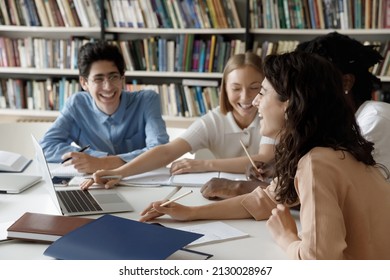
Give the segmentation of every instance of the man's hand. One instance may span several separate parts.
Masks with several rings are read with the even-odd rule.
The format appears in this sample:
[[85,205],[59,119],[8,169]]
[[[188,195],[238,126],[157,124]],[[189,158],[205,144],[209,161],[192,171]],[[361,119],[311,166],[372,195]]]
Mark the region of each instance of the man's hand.
[[64,166],[70,165],[74,165],[74,167],[78,172],[83,173],[93,173],[100,169],[113,169],[119,167],[125,163],[120,157],[116,156],[109,156],[100,158],[89,155],[85,153],[75,152],[71,152],[63,155],[62,159],[71,158],[71,159],[65,162]]
[[248,180],[257,181],[268,182],[268,183],[273,179],[274,175],[274,166],[275,162],[273,161],[266,163],[258,161],[254,161],[257,168],[256,170],[252,165],[248,165],[246,171],[246,176]]
[[214,200],[219,199],[224,199],[229,198],[243,194],[248,193],[252,191],[261,184],[257,181],[238,181],[221,178],[213,178],[205,183],[200,190],[203,196],[206,198]]

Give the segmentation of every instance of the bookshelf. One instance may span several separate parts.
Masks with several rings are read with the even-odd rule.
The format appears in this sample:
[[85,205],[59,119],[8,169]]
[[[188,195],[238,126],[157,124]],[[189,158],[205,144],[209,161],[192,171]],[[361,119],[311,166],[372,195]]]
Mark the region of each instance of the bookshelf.
[[[139,20],[137,12],[132,11],[134,7],[126,7],[129,11],[128,15],[120,13],[124,8],[115,1],[106,1],[106,24],[105,31],[106,39],[117,43],[124,54],[127,62],[126,82],[131,84],[134,79],[137,84],[157,84],[154,89],[162,95],[162,102],[163,114],[168,126],[172,125],[186,127],[195,119],[217,105],[211,106],[204,103],[211,91],[217,91],[216,87],[209,89],[202,87],[201,92],[195,83],[190,88],[191,93],[187,93],[182,81],[188,79],[215,82],[219,82],[222,77],[223,66],[232,53],[245,52],[246,48],[247,31],[243,22],[246,10],[240,7],[246,7],[246,0],[222,1],[218,0],[168,1],[137,1],[144,13],[143,20]],[[205,6],[210,10],[218,8],[218,2],[223,15],[213,17],[206,13]],[[228,9],[222,9],[224,5],[236,11],[236,19],[232,16],[228,16]],[[191,107],[190,103],[199,103],[193,111],[185,109],[183,103],[188,103],[187,107]],[[139,57],[143,57],[144,63],[134,61]],[[213,57],[207,58],[207,54],[215,52]],[[135,51],[137,44],[143,52]],[[170,108],[178,106],[178,110],[168,110]],[[165,14],[161,7],[166,5]],[[226,19],[224,23],[216,18]],[[126,53],[130,53],[130,57],[126,59]],[[215,51],[208,51],[209,47]],[[147,7],[150,3],[152,7]],[[201,109],[207,107],[205,111]]]
[[[383,92],[375,92],[375,99],[390,102],[390,64],[385,62],[390,60],[390,53],[389,49],[390,39],[390,1],[382,1],[378,0],[366,1],[343,0],[339,1],[317,0],[304,0],[278,1],[278,6],[273,7],[270,0],[248,0],[249,27],[248,31],[250,35],[249,44],[253,51],[264,57],[267,54],[293,50],[298,42],[310,40],[319,35],[324,35],[330,32],[335,31],[351,37],[361,42],[377,46],[378,50],[384,58],[383,62],[373,67],[372,72],[380,78],[383,84]],[[359,1],[361,5],[355,6]]]
[[[144,3],[154,3],[167,4],[175,2],[181,3],[183,9],[185,3],[197,3],[196,7],[192,6],[193,10],[187,9],[187,14],[203,5],[214,5],[215,2],[223,5],[232,1],[207,0],[197,1],[130,1],[92,0],[87,2],[95,5],[101,13],[100,24],[90,25],[83,24],[83,16],[79,17],[79,26],[74,26],[69,23],[62,26],[26,26],[11,24],[0,25],[0,37],[15,39],[24,38],[30,36],[47,40],[63,40],[74,38],[105,39],[113,42],[141,40],[148,43],[153,37],[156,43],[161,38],[174,41],[176,54],[181,52],[181,47],[177,47],[178,38],[185,40],[190,37],[194,40],[210,41],[213,36],[217,42],[219,37],[223,40],[238,40],[245,42],[247,32],[243,26],[240,19],[245,17],[245,9],[237,9],[236,22],[231,21],[228,26],[227,20],[224,25],[218,20],[209,18],[209,28],[199,28],[205,26],[191,25],[188,21],[184,27],[177,21],[176,25],[168,26],[162,25],[146,26],[148,15],[155,14],[154,11],[160,11],[160,7],[154,10],[144,10],[145,24],[136,28],[126,27],[122,24],[116,24],[117,16],[121,17],[130,15],[134,18],[134,5],[147,5]],[[186,62],[186,69],[176,67],[172,69],[149,69],[131,67],[125,72],[126,82],[129,86],[145,84],[149,86],[152,84],[159,87],[163,84],[181,84],[184,79],[199,79],[213,82],[221,79],[223,66],[228,56],[219,62],[219,69],[206,69],[195,71],[189,66],[193,61]],[[41,66],[24,67],[9,65],[5,68],[3,64],[0,68],[0,74],[7,79],[26,79],[49,80],[77,79],[78,70],[71,66],[61,67],[53,67]],[[14,120],[18,121],[29,120],[53,120],[58,114],[55,107],[41,110],[13,108],[0,108],[0,118],[4,121]],[[201,112],[188,117],[181,114],[169,115],[164,116],[168,126],[187,127],[194,119],[205,112]],[[245,7],[246,0],[234,0],[234,6],[239,5]],[[238,50],[245,51],[245,43]],[[84,1],[78,1],[74,0],[69,2],[79,3]],[[119,5],[131,5],[125,8]],[[41,0],[34,1],[38,5]],[[161,19],[161,14],[157,14],[158,18]],[[130,13],[123,13],[123,9]],[[186,14],[182,13],[182,20]],[[191,13],[192,19],[195,14]],[[112,13],[115,8],[116,12]]]
[[[348,28],[331,28],[320,26],[305,25],[305,20],[310,22],[310,13],[302,16],[300,25],[293,28],[282,27],[279,16],[283,13],[274,6],[272,11],[270,4],[276,2],[269,0],[234,0],[239,24],[234,24],[234,16],[226,17],[230,19],[230,24],[227,19],[224,24],[210,18],[197,23],[192,13],[179,16],[175,11],[174,3],[196,3],[192,10],[196,12],[205,4],[220,2],[222,6],[230,1],[200,0],[173,1],[164,0],[125,1],[115,0],[61,1],[53,0],[47,1],[35,0],[36,5],[57,2],[74,4],[69,6],[79,16],[78,20],[70,20],[68,11],[68,20],[56,21],[48,19],[39,24],[25,19],[25,25],[18,25],[11,23],[12,17],[8,18],[9,25],[5,23],[3,3],[30,3],[32,0],[20,1],[0,1],[0,38],[21,39],[34,38],[43,40],[43,46],[51,40],[69,42],[70,47],[65,43],[66,48],[73,48],[76,40],[88,40],[105,39],[117,44],[122,48],[121,43],[129,46],[130,42],[139,41],[145,54],[152,47],[157,48],[148,56],[132,55],[149,61],[148,65],[129,65],[125,75],[128,86],[152,85],[161,92],[172,84],[181,85],[185,79],[208,81],[221,81],[223,65],[228,56],[219,60],[219,68],[211,69],[202,68],[198,65],[194,68],[193,54],[197,52],[194,45],[192,50],[187,53],[191,55],[191,60],[187,62],[187,67],[183,59],[186,47],[179,44],[189,40],[203,42],[205,46],[212,37],[218,38],[231,48],[237,46],[233,42],[240,42],[239,52],[253,49],[254,52],[266,42],[276,43],[280,41],[303,41],[334,30],[362,41],[379,42],[384,45],[389,39],[390,27],[372,23],[365,28]],[[60,65],[50,66],[45,65],[22,67],[1,64],[6,55],[0,41],[0,80],[16,79],[33,80],[44,82],[50,81],[54,84],[50,88],[66,87],[71,92],[77,85],[78,71],[70,61],[67,66]],[[54,107],[35,109],[4,108],[0,92],[0,122],[21,121],[53,121],[58,115],[58,110]],[[176,110],[163,116],[168,126],[186,128],[200,115],[186,116]],[[309,3],[329,2],[324,0],[291,0],[277,2],[302,4],[302,11],[308,10]],[[173,47],[175,56],[169,55],[171,62],[165,61],[158,54],[168,52],[168,40]],[[147,3],[170,4],[166,7],[167,13],[164,18],[160,6],[146,8]],[[385,89],[390,90],[390,75],[379,76],[385,84]],[[137,12],[141,8],[144,12],[141,20]],[[164,42],[165,48],[159,49],[160,40]],[[41,97],[41,102],[51,98],[46,96]],[[185,23],[181,22],[184,18],[192,19]],[[338,2],[349,3],[352,0],[342,0]],[[91,7],[94,8],[94,16],[91,16]],[[177,53],[182,53],[182,58],[177,57]],[[89,7],[80,8],[81,3]],[[181,60],[181,68],[176,64]],[[295,6],[290,12],[297,11]],[[118,3],[130,6],[118,6]],[[131,23],[129,19],[137,19]],[[223,57],[217,53],[215,57]],[[61,86],[61,82],[69,83]],[[374,0],[370,3],[380,3]],[[390,12],[388,7],[387,16]],[[150,62],[154,59],[154,64]]]

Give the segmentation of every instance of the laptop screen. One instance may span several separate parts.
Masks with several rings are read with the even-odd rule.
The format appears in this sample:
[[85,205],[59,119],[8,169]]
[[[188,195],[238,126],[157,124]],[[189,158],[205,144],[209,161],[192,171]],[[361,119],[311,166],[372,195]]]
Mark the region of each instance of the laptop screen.
[[63,214],[55,190],[51,177],[52,177],[50,173],[49,167],[42,149],[36,138],[32,135],[31,134],[35,150],[35,159],[37,162],[37,167],[41,170],[38,170],[42,175],[43,180],[45,181],[45,185],[49,193],[59,212],[59,213]]

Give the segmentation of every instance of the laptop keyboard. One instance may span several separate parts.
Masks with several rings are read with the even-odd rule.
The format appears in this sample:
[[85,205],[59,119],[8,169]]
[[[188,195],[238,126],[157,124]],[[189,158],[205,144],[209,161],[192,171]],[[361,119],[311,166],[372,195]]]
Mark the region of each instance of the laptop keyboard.
[[63,204],[69,213],[81,212],[85,212],[98,211],[102,209],[97,202],[88,191],[76,190],[68,190],[64,191],[57,191],[58,194]]

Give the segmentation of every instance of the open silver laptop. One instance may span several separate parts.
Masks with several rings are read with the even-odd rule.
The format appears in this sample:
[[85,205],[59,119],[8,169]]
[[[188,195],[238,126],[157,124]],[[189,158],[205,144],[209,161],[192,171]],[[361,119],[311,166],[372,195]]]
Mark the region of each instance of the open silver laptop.
[[87,215],[109,213],[134,211],[133,207],[125,199],[116,189],[93,189],[85,191],[78,189],[57,190],[52,182],[49,167],[42,149],[35,137],[32,134],[32,137],[36,154],[35,158],[42,173],[42,177],[55,204],[61,213],[68,216]]

